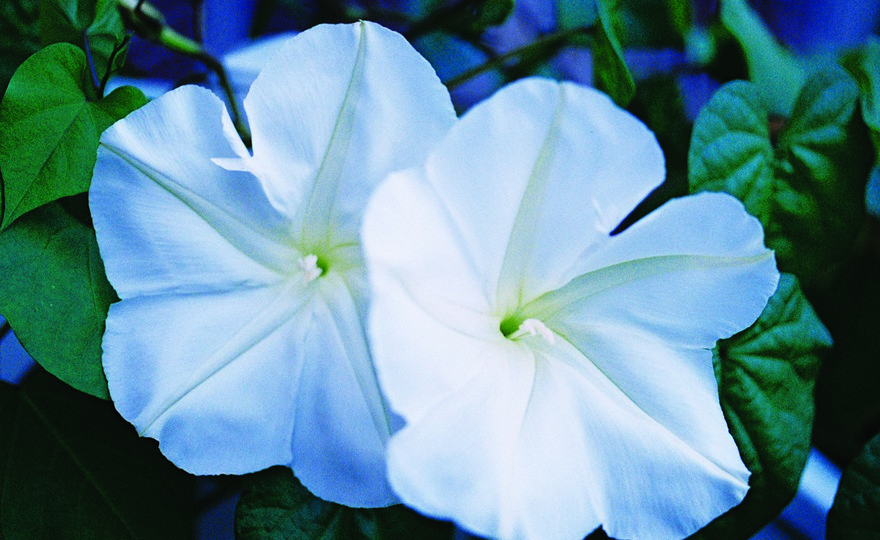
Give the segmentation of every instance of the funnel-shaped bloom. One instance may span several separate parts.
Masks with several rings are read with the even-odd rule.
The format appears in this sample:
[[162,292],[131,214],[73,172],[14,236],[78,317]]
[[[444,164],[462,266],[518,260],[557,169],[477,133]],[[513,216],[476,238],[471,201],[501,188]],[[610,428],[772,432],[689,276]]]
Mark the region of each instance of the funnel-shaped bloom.
[[195,474],[244,473],[287,463],[307,487],[322,498],[354,506],[387,505],[395,500],[385,480],[384,447],[393,429],[378,385],[365,335],[366,281],[358,233],[366,200],[376,185],[391,171],[423,162],[428,151],[456,120],[448,95],[428,63],[399,35],[368,22],[344,26],[321,26],[298,35],[272,58],[252,86],[245,103],[253,136],[253,156],[241,143],[221,101],[205,89],[186,87],[170,92],[112,126],[104,133],[89,200],[108,277],[122,301],[110,307],[104,339],[104,366],[115,407],[144,435],[158,439],[162,450],[176,465]]
[[579,539],[600,525],[614,538],[683,538],[742,500],[749,476],[723,418],[711,358],[712,345],[755,322],[779,280],[772,253],[764,247],[761,225],[733,197],[717,193],[673,200],[617,235],[609,233],[665,177],[662,153],[650,131],[596,90],[533,78],[509,86],[463,116],[421,167],[397,173],[379,187],[367,208],[362,234],[373,293],[368,326],[380,380],[392,407],[407,423],[390,441],[388,467],[391,484],[404,502],[428,514],[449,518],[477,534],[506,539]]

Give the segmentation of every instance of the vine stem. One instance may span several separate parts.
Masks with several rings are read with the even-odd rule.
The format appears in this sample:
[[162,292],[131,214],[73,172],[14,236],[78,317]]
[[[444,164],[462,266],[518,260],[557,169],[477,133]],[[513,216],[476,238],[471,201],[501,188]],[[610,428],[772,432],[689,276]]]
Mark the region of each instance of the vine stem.
[[466,1],[457,1],[433,11],[422,20],[413,22],[409,28],[404,34],[408,41],[412,42],[416,39],[429,33],[443,28],[443,23],[468,8]]
[[234,125],[240,137],[247,147],[251,147],[251,135],[243,116],[235,94],[232,88],[225,69],[221,62],[207,52],[201,44],[179,33],[166,24],[164,17],[157,9],[144,0],[117,0],[117,5],[125,21],[136,33],[173,51],[195,59],[200,62],[217,75],[219,83],[227,100]]
[[159,43],[170,49],[198,60],[217,75],[219,84],[223,91],[229,106],[234,126],[245,145],[250,149],[251,143],[251,134],[245,122],[236,96],[231,85],[225,69],[221,62],[211,55],[198,43],[180,34],[167,26],[163,26],[158,39]]
[[594,26],[588,26],[559,31],[547,35],[533,42],[493,58],[482,64],[449,79],[445,84],[449,89],[453,89],[474,77],[483,73],[502,66],[514,58],[546,50],[555,51],[567,44],[572,38],[591,36]]
[[250,148],[252,142],[251,135],[240,109],[237,98],[232,88],[224,67],[217,59],[203,51],[197,58],[217,75],[219,83],[225,95],[230,107],[233,123],[235,128],[246,147]]

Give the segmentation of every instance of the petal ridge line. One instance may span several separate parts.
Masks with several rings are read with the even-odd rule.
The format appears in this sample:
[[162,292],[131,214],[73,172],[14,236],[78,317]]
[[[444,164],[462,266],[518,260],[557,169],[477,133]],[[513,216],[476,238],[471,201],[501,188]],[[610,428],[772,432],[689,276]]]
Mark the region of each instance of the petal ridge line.
[[[683,440],[666,426],[651,415],[607,374],[599,365],[592,361],[586,353],[564,334],[559,333],[563,340],[581,355],[587,363],[594,368],[625,397],[627,401],[631,404],[651,423],[659,427],[661,433],[666,434],[671,445],[682,448],[684,453],[694,456],[699,461],[707,465],[725,477],[737,480],[736,476]],[[555,355],[551,357],[563,363],[588,380],[591,374],[586,371],[587,365],[562,358],[566,355]],[[581,323],[575,326],[586,326]]]
[[772,251],[765,249],[762,253],[746,256],[690,255],[685,254],[673,255],[661,255],[628,260],[587,272],[573,279],[558,289],[548,292],[525,305],[524,311],[550,325],[550,320],[562,311],[575,304],[581,299],[595,295],[623,284],[667,273],[740,266],[745,266],[762,262],[775,256]]
[[554,153],[561,135],[562,112],[564,108],[566,88],[562,85],[557,85],[557,104],[547,133],[540,149],[526,185],[510,234],[499,274],[496,297],[499,309],[506,310],[517,309],[523,302],[524,284],[527,266],[531,260],[535,242],[534,233],[542,214],[544,198],[549,180]]
[[[244,220],[177,181],[161,173],[149,165],[106,143],[101,143],[102,146],[158,185],[198,215],[216,232],[234,248],[258,264],[276,273],[286,276],[290,274],[291,269],[296,268],[295,261],[299,255],[293,247]],[[285,260],[279,260],[277,251],[273,250],[272,256],[259,258],[216,225],[217,221],[230,221],[235,223],[240,231],[247,231],[249,236],[267,240],[285,252]],[[215,216],[222,216],[229,219],[219,219]],[[250,242],[249,245],[256,245],[260,242]]]
[[358,48],[348,86],[326,149],[312,186],[302,218],[300,235],[304,251],[314,250],[318,244],[324,244],[332,235],[332,213],[335,206],[343,168],[346,163],[346,155],[352,136],[360,93],[364,82],[367,34],[367,25],[361,20]]
[[[254,317],[214,351],[163,401],[158,405],[144,409],[135,420],[139,436],[144,436],[152,427],[159,420],[178,402],[213,376],[288,322],[310,302],[311,294],[295,294],[297,288],[302,287],[296,279],[289,279],[273,297],[273,300]],[[291,298],[297,299],[291,305]]]
[[[322,296],[333,320],[340,331],[339,336],[346,352],[362,393],[367,400],[371,416],[377,431],[385,442],[391,435],[391,424],[385,398],[382,392],[364,326],[361,322],[350,286],[343,277],[335,273],[330,273],[324,279],[337,281],[341,283],[322,282],[321,285],[325,292]],[[363,348],[350,345],[355,338]],[[348,317],[353,311],[357,320],[353,321]],[[360,359],[364,365],[357,365],[353,359]],[[346,335],[346,330],[355,333],[356,336]]]

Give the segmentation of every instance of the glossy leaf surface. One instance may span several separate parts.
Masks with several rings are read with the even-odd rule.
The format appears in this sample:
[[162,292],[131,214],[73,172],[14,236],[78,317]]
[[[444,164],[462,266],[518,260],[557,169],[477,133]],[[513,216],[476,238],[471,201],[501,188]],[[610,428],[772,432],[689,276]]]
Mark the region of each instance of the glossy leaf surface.
[[101,133],[114,122],[145,103],[146,99],[141,91],[131,87],[120,87],[105,98],[92,101],[85,90],[91,83],[85,54],[72,44],[58,43],[41,50],[26,60],[12,78],[0,108],[0,167],[3,171],[3,219],[0,228],[5,229],[16,219],[30,210],[63,197],[88,191]]
[[822,351],[831,346],[831,337],[802,293],[796,279],[791,274],[783,274],[777,291],[770,300],[761,317],[753,326],[729,339],[720,341],[713,352],[722,405],[732,433],[745,463],[751,472],[750,489],[742,503],[717,519],[692,537],[701,539],[750,537],[779,513],[795,495],[810,450],[812,421],[814,412],[813,391]]
[[446,540],[452,537],[451,524],[428,519],[398,504],[387,508],[367,509],[350,508],[321,500],[310,493],[293,475],[291,469],[284,467],[274,467],[247,477],[245,490],[240,499],[236,511],[236,536],[238,540],[260,540],[273,539],[304,540],[405,540],[413,538],[429,540]]
[[108,306],[116,297],[105,276],[93,230],[77,219],[62,203],[52,203],[27,214],[0,234],[0,309],[0,313],[8,320],[25,349],[47,370],[74,388],[101,398],[109,398],[101,362],[101,340]]

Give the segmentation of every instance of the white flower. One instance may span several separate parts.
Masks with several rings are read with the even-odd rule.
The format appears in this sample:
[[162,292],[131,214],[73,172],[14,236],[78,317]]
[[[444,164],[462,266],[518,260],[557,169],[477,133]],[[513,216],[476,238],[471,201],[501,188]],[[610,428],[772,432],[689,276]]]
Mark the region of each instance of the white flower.
[[365,271],[359,244],[359,229],[366,200],[376,185],[391,171],[423,162],[428,151],[456,120],[448,95],[431,67],[401,36],[369,22],[343,26],[320,26],[295,37],[272,59],[254,83],[244,103],[253,135],[253,157],[238,137],[221,101],[206,90],[188,86],[168,93],[112,126],[103,136],[89,200],[107,275],[122,301],[110,307],[104,339],[104,366],[115,407],[144,435],[158,439],[163,454],[180,467],[195,474],[244,473],[286,463],[309,489],[322,498],[352,506],[380,506],[396,501],[385,479],[384,449],[393,427],[377,383],[363,324],[367,303]]
[[687,536],[743,499],[749,476],[723,418],[711,360],[712,345],[755,322],[779,280],[773,256],[764,246],[762,228],[733,197],[717,193],[674,199],[616,236],[608,234],[665,177],[662,153],[650,131],[595,90],[533,78],[507,87],[463,117],[431,154],[423,167],[397,173],[378,188],[367,208],[362,233],[373,295],[368,326],[381,384],[393,409],[402,415],[407,425],[392,437],[388,450],[390,483],[404,502],[429,515],[450,518],[475,534],[506,539],[579,539],[600,525],[613,537],[663,539]]

